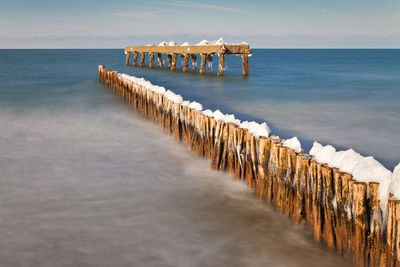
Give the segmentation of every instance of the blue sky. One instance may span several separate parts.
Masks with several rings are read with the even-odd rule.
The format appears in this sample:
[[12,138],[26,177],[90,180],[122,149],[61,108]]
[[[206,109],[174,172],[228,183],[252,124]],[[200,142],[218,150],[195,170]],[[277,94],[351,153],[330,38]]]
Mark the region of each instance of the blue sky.
[[215,1],[176,0],[156,1],[116,0],[112,1],[98,0],[71,0],[67,1],[51,0],[0,0],[0,48],[59,48],[122,47],[128,44],[145,44],[167,40],[197,42],[203,39],[214,39],[223,36],[226,41],[233,42],[248,41],[252,47],[302,48],[307,47],[345,47],[356,48],[354,47],[400,48],[400,0],[307,0],[251,1],[227,0]]

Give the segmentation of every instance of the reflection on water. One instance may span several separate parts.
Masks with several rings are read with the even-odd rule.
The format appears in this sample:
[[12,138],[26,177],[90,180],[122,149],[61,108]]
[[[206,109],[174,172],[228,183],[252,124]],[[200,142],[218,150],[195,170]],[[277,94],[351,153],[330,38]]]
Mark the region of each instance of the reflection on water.
[[239,266],[349,266],[350,262],[331,251],[314,243],[310,234],[301,227],[293,225],[288,219],[254,197],[253,193],[243,184],[234,180],[232,176],[210,170],[209,161],[198,158],[155,125],[143,119],[93,78],[78,82],[66,83],[52,79],[43,83],[40,79],[31,86],[38,91],[10,92],[3,86],[0,115],[0,266]]
[[315,245],[310,235],[301,227],[295,226],[286,218],[259,201],[243,183],[232,180],[232,176],[210,170],[208,161],[197,158],[187,149],[150,122],[146,121],[125,106],[118,103],[118,98],[103,88],[95,88],[100,92],[90,97],[97,99],[97,108],[90,110],[77,106],[54,112],[40,108],[28,113],[1,109],[0,122],[1,171],[0,192],[0,260],[4,266],[245,266],[344,266],[350,263],[333,252]]

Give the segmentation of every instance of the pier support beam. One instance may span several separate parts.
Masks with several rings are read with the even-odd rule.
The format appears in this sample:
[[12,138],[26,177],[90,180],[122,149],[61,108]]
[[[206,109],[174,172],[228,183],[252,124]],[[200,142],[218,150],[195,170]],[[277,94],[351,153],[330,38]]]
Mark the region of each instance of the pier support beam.
[[249,72],[248,58],[248,54],[247,53],[243,53],[245,54],[242,54],[242,64],[243,76],[248,76]]
[[174,53],[172,55],[172,60],[171,71],[174,71],[176,68],[177,59],[177,55],[178,54]]
[[167,56],[168,63],[168,67],[171,68],[172,64],[172,56],[173,55],[169,54]]
[[224,54],[218,54],[219,58],[218,70],[218,74],[216,75],[221,76],[223,75],[224,67]]
[[142,52],[140,54],[140,67],[143,67],[145,64],[145,54],[146,53]]
[[135,51],[134,54],[133,61],[133,65],[136,66],[137,66],[137,64],[138,52]]
[[149,65],[150,68],[153,68],[154,64],[154,53],[149,53],[150,60]]
[[128,65],[129,65],[130,55],[131,57],[131,52],[126,52],[126,59],[125,64]]
[[197,62],[197,56],[196,54],[192,54],[191,56],[192,64],[192,69],[195,70],[196,70],[197,64],[196,60]]
[[206,63],[207,54],[202,53],[201,55],[201,59],[200,74],[201,74],[205,73]]
[[189,56],[189,54],[185,54],[184,56],[183,71],[183,72],[187,72],[188,71],[189,59],[190,54]]
[[161,67],[163,66],[162,60],[162,56],[161,53],[158,53],[157,56],[158,62],[158,66]]
[[[207,61],[210,62],[211,62],[211,73],[213,71],[212,64],[213,55],[212,54],[208,54],[207,57]],[[209,70],[210,72],[210,67]]]

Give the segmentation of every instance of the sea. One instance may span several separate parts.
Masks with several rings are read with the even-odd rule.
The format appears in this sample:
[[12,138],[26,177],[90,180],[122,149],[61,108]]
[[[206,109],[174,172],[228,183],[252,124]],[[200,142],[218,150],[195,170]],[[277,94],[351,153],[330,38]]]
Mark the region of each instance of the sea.
[[217,58],[213,58],[213,69],[203,75],[191,70],[186,74],[181,71],[182,59],[178,58],[178,68],[173,73],[166,68],[125,66],[124,49],[67,50],[0,50],[0,266],[327,266],[351,266],[351,260],[338,255],[334,251],[314,242],[311,234],[254,196],[254,192],[228,174],[211,170],[209,161],[199,158],[153,123],[146,120],[98,81],[97,65],[101,64],[110,69],[144,78],[182,95],[184,99],[202,103],[204,108],[235,114],[237,119],[267,122],[273,134],[286,138],[297,136],[307,153],[315,140],[323,144],[331,144],[339,150],[351,148],[365,156],[373,156],[391,171],[400,161],[400,50],[356,49],[254,49],[249,61],[250,76],[241,76],[241,57],[227,55],[224,76],[217,77]]

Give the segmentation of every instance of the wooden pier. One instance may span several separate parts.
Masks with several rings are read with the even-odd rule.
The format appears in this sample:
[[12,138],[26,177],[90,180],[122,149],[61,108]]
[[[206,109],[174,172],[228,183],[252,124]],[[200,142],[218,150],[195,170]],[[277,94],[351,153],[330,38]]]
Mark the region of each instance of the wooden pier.
[[250,187],[254,188],[257,196],[270,203],[296,223],[311,231],[315,240],[324,243],[330,248],[347,257],[353,257],[354,267],[400,267],[400,201],[389,196],[385,217],[380,205],[379,190],[380,184],[375,182],[364,183],[354,180],[351,174],[343,172],[326,164],[318,163],[314,157],[301,151],[297,152],[283,145],[283,140],[270,136],[256,136],[247,129],[208,115],[187,105],[167,99],[164,94],[151,90],[145,86],[128,79],[118,72],[107,69],[101,64],[99,70],[100,81],[107,85],[133,108],[171,134],[178,140],[189,146],[194,153],[211,161],[211,168],[234,174],[236,179],[244,181]]
[[189,68],[189,62],[191,59],[193,70],[196,70],[197,55],[201,55],[201,63],[199,71],[201,74],[205,72],[207,61],[212,61],[213,55],[218,55],[219,58],[218,71],[217,75],[222,77],[225,65],[225,55],[241,55],[242,59],[242,66],[243,76],[247,76],[249,73],[249,66],[248,59],[252,52],[248,44],[235,44],[233,45],[226,44],[222,45],[202,45],[180,46],[129,46],[125,47],[126,59],[125,63],[127,66],[130,62],[131,55],[133,52],[133,65],[137,67],[138,55],[140,55],[140,65],[142,68],[145,64],[145,58],[147,53],[150,59],[149,64],[150,68],[154,67],[154,63],[155,55],[157,54],[158,67],[163,67],[162,54],[167,54],[168,62],[168,66],[173,72],[176,68],[176,65],[178,54],[184,59],[182,72],[187,72]]

